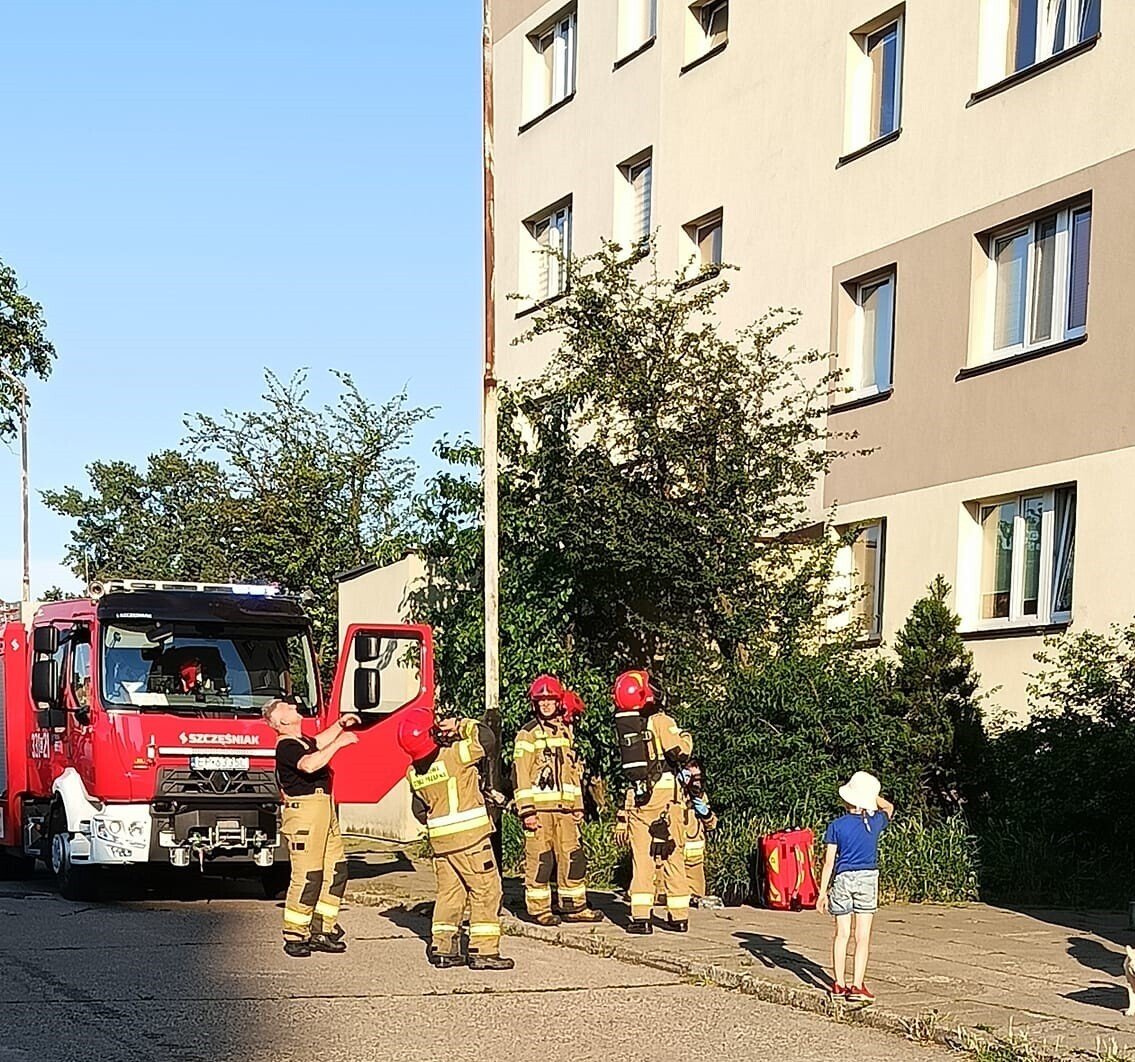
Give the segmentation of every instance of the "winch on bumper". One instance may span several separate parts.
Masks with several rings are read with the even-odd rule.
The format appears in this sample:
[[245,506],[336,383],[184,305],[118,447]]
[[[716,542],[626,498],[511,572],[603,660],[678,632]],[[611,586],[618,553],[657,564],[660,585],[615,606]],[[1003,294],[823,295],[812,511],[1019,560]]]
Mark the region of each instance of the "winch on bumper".
[[154,859],[167,858],[173,865],[185,867],[195,860],[203,869],[207,861],[219,860],[249,862],[259,867],[272,867],[281,844],[279,829],[279,797],[273,772],[256,770],[203,772],[178,768],[163,768],[159,773],[158,794],[152,803],[153,819],[152,851]]

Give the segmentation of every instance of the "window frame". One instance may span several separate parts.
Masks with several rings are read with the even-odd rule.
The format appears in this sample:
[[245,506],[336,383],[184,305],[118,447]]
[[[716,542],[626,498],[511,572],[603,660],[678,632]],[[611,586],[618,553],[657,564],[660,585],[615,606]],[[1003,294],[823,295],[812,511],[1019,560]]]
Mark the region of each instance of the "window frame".
[[[885,575],[887,539],[887,517],[876,517],[853,522],[836,529],[842,539],[837,560],[837,571],[846,584],[848,593],[857,595],[843,612],[842,628],[859,625],[857,642],[874,644],[882,639],[884,613]],[[870,587],[873,606],[865,624],[861,613],[862,603],[866,597],[867,580],[855,564],[854,542],[863,534],[874,527],[878,529],[875,564]]]
[[[846,356],[846,370],[854,379],[851,392],[840,401],[852,401],[878,394],[886,394],[893,390],[897,310],[897,268],[893,264],[845,283],[845,288],[852,299],[853,311],[849,352]],[[876,372],[876,383],[868,387],[862,383],[866,355],[865,340],[866,316],[863,303],[864,294],[867,289],[877,288],[886,280],[891,286],[890,346],[888,365],[888,378],[886,386],[879,386]]]
[[533,119],[569,100],[576,92],[578,60],[578,5],[572,4],[526,36],[535,54],[536,62],[546,67],[548,63],[546,54],[549,48],[553,51],[550,73],[536,66],[541,88],[540,97],[532,108]]
[[[570,196],[531,216],[523,223],[533,245],[529,250],[534,267],[532,288],[538,288],[541,277],[546,275],[547,281],[542,292],[534,291],[532,301],[536,306],[567,294],[570,286],[570,270],[569,265],[572,247],[573,203]],[[552,224],[562,216],[564,222],[557,228],[561,233],[561,247],[554,253],[549,247],[541,242],[539,230],[541,225],[547,223],[549,232],[558,227]],[[547,274],[544,273],[542,262],[536,256],[542,256],[547,263]],[[554,291],[552,281],[553,271],[557,282]]]
[[635,55],[657,37],[658,29],[658,0],[620,0],[618,15],[618,51],[617,62]]
[[[699,25],[702,31],[704,49],[706,53],[727,43],[729,39],[729,14],[730,0],[704,0],[706,1],[697,5],[697,16]],[[725,11],[726,23],[722,39],[714,43],[711,38],[711,33],[713,20],[717,13]]]
[[[881,25],[861,35],[864,55],[872,70],[871,89],[867,127],[867,139],[864,146],[894,135],[902,129],[902,96],[905,62],[905,8]],[[880,112],[875,114],[875,69],[871,57],[870,41],[889,31],[893,27],[895,31],[895,79],[892,102],[893,114],[893,127],[883,132],[881,126],[882,90],[879,91]],[[875,120],[879,121],[880,128],[878,132],[874,132]]]
[[[627,248],[633,253],[638,253],[649,243],[653,232],[653,195],[654,191],[653,148],[649,148],[620,164],[618,168],[624,181],[621,216],[617,220]],[[639,211],[639,202],[634,183],[637,176],[645,170],[649,168],[650,176],[645,196],[644,210]],[[634,232],[640,213],[645,217],[645,231]]]
[[[1057,610],[1054,606],[1057,579],[1056,524],[1059,496],[1067,493],[1078,494],[1075,483],[997,495],[972,503],[971,513],[976,531],[977,567],[972,630],[992,631],[1064,624],[1071,622],[1072,610]],[[986,514],[1008,503],[1015,505],[1010,563],[1009,608],[1007,617],[987,617],[983,616],[986,580],[983,525]],[[1027,542],[1026,503],[1037,499],[1041,501],[1041,533],[1038,563],[1037,607],[1035,614],[1024,611],[1024,591]],[[1074,608],[1075,550],[1073,537],[1072,554],[1073,604]]]
[[[1069,324],[1072,295],[1074,248],[1074,226],[1076,217],[1085,212],[1091,215],[1093,204],[1090,198],[1062,204],[1035,213],[987,233],[984,242],[987,271],[985,292],[986,318],[980,364],[993,363],[1022,356],[1086,336],[1091,270],[1091,235],[1089,231],[1085,291],[1084,324],[1073,326]],[[1024,305],[1020,341],[996,348],[998,311],[998,275],[997,246],[1027,234],[1028,244],[1022,290]],[[1038,224],[1056,218],[1052,304],[1047,338],[1032,339],[1036,320],[1036,278],[1040,254],[1037,236]]]
[[1013,32],[1013,40],[1006,40],[1006,77],[1021,73],[1058,56],[1095,36],[1098,32],[1081,35],[1080,28],[1085,7],[1093,3],[1097,4],[1097,19],[1102,19],[1102,0],[1066,0],[1064,38],[1060,47],[1056,48],[1055,33],[1052,33],[1052,47],[1042,55],[1041,51],[1042,43],[1046,41],[1055,26],[1041,16],[1045,0],[1030,0],[1036,3],[1036,23],[1033,40],[1033,60],[1025,65],[1018,65],[1019,29],[1015,32],[1010,18],[1009,32]]
[[[693,245],[698,267],[698,275],[702,275],[719,270],[724,261],[723,222],[723,210],[718,210],[697,221],[691,223],[687,226]],[[715,228],[719,230],[719,236],[717,242],[717,258],[711,261],[705,261],[702,255],[702,245],[703,233],[711,232]]]

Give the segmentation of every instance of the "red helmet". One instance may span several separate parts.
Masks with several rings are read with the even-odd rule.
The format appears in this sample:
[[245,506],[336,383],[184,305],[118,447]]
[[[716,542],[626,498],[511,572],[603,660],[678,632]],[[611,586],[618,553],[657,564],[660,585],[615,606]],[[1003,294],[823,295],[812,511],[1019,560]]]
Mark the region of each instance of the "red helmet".
[[563,707],[563,717],[565,721],[570,724],[575,722],[584,713],[585,705],[579,694],[572,690],[565,690],[562,703]]
[[183,684],[186,691],[193,691],[197,686],[201,678],[201,671],[199,661],[195,658],[190,658],[183,661],[178,668],[179,676]]
[[552,699],[562,704],[565,691],[561,682],[553,676],[546,674],[541,674],[534,679],[529,688],[529,699],[533,702],[544,699]]
[[643,670],[633,670],[622,673],[616,680],[613,691],[613,698],[618,711],[641,711],[654,704],[654,693],[651,687],[648,673]]
[[415,762],[425,758],[437,750],[438,746],[433,736],[434,714],[429,708],[407,708],[398,724],[396,738],[399,747]]

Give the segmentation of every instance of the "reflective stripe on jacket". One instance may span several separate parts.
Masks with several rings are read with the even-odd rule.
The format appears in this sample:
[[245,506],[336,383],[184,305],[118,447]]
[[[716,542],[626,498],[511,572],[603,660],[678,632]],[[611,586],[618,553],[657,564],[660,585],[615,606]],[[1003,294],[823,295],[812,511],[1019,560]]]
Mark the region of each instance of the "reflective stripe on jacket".
[[582,767],[574,749],[572,730],[559,719],[546,722],[535,719],[517,733],[514,745],[515,800],[517,812],[521,817],[534,812],[583,810]]
[[461,738],[453,744],[441,747],[428,767],[420,773],[411,765],[407,777],[416,797],[425,805],[427,833],[434,853],[440,855],[460,851],[482,841],[492,833],[492,825],[485,805],[477,763],[484,757],[484,750],[477,736],[477,723],[473,720],[462,720],[460,724]]

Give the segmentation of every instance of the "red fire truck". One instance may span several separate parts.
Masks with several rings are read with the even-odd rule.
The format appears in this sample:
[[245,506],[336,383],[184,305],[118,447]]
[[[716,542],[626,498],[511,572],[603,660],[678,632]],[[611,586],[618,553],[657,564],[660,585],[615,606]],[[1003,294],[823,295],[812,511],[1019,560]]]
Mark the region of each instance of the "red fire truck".
[[43,605],[30,624],[11,619],[0,627],[0,872],[12,878],[29,873],[38,857],[51,870],[68,899],[95,895],[103,868],[160,864],[216,870],[258,868],[271,895],[287,882],[287,850],[278,832],[280,797],[274,778],[274,736],[259,713],[266,700],[293,695],[315,730],[329,724],[344,710],[361,714],[360,742],[335,757],[335,797],[340,802],[376,802],[404,777],[408,763],[392,738],[400,708],[434,704],[433,647],[428,627],[355,625],[348,630],[329,700],[321,692],[308,618],[299,600],[263,586],[115,580],[91,587],[91,597]]

